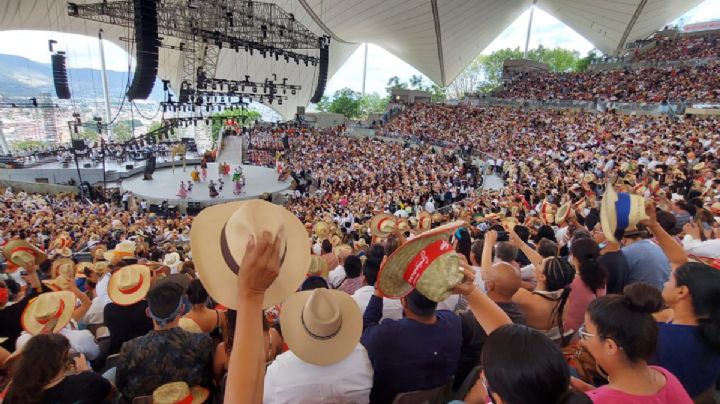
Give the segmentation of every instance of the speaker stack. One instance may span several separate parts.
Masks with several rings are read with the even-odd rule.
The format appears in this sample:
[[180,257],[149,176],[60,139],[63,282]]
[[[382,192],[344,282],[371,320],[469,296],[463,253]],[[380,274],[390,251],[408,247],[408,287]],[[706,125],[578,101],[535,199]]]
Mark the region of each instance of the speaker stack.
[[66,67],[66,58],[63,52],[58,52],[58,53],[51,55],[51,60],[54,84],[56,94],[59,99],[69,99],[71,98]]
[[133,0],[134,12],[134,26],[136,45],[136,57],[137,63],[131,84],[126,94],[130,100],[139,99],[147,99],[152,91],[158,73],[159,59],[158,16],[157,14],[158,0]]
[[310,102],[315,103],[319,103],[324,93],[327,81],[329,60],[329,44],[324,44],[320,49],[320,59],[318,81],[314,94],[310,101]]

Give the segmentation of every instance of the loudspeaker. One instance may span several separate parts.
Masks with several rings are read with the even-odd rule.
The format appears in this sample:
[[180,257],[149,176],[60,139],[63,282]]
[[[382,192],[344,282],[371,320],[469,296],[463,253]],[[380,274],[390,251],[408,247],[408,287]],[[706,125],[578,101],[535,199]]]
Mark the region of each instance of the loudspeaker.
[[72,140],[72,148],[76,150],[75,151],[79,152],[83,152],[85,151],[87,147],[84,141],[85,140],[79,139],[81,140]]
[[134,28],[136,44],[136,57],[137,63],[132,82],[127,92],[128,100],[141,99],[147,99],[152,91],[158,73],[159,57],[158,19],[157,12],[158,0],[133,0],[134,12]]
[[65,55],[61,53],[51,55],[52,70],[55,90],[56,94],[59,99],[70,99],[71,97],[68,80],[65,59]]
[[324,44],[320,49],[320,61],[318,78],[318,82],[313,96],[310,101],[312,103],[318,103],[321,99],[324,93],[327,81],[329,60],[329,44]]
[[134,169],[134,165],[133,164],[129,164],[125,166],[125,169],[128,170],[132,170]]
[[84,163],[83,168],[92,168],[92,167],[91,163]]

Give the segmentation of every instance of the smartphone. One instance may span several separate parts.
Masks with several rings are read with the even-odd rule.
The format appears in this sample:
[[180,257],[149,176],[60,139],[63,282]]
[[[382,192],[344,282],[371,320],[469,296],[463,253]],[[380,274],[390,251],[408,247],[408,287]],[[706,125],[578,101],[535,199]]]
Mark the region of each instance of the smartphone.
[[23,268],[20,272],[21,277],[24,277],[29,275],[27,271],[24,269]]

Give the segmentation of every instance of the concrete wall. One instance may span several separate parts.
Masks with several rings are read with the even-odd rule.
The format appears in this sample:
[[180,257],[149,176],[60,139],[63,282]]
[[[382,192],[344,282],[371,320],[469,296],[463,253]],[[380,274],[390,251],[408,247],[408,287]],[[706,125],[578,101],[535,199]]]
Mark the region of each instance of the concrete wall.
[[0,180],[0,188],[6,189],[8,186],[12,187],[14,194],[21,190],[30,193],[49,194],[66,193],[73,193],[75,194],[80,193],[78,187],[72,186],[67,186],[52,184],[48,184],[29,182],[24,182]]

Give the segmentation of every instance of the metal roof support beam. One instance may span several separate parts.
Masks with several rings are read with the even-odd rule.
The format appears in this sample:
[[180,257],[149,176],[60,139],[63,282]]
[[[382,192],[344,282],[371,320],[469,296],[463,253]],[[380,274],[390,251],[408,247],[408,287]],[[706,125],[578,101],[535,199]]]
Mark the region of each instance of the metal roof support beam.
[[435,30],[437,47],[439,67],[440,67],[441,79],[441,86],[444,87],[447,85],[446,80],[442,42],[440,20],[438,11],[437,0],[431,0],[432,11],[433,15]]
[[615,56],[619,55],[630,33],[646,4],[648,0],[641,0],[637,7],[628,24],[622,36],[615,52]]
[[355,44],[357,43],[347,41],[341,38],[332,31],[321,19],[314,11],[310,5],[308,4],[306,0],[298,0],[302,6],[313,20],[327,35],[331,37],[334,41],[347,44]]

